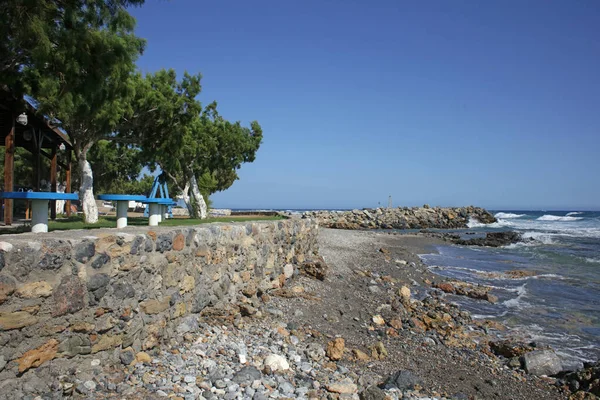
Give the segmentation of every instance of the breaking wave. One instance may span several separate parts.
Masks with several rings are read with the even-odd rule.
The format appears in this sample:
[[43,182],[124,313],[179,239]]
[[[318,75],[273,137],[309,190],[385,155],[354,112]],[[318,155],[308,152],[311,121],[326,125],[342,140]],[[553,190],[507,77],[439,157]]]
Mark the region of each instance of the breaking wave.
[[583,219],[582,217],[563,216],[549,215],[544,215],[536,219],[539,221],[560,221],[564,222],[569,221],[575,221]]
[[526,214],[517,214],[511,213],[499,212],[494,215],[495,218],[500,219],[511,219],[518,218],[526,216]]

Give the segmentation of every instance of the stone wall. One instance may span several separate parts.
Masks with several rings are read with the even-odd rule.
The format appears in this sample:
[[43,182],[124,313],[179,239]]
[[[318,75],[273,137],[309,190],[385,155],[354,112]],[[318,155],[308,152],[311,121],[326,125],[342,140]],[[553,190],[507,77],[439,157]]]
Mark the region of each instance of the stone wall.
[[163,340],[180,336],[196,328],[198,315],[201,311],[244,303],[251,307],[263,292],[281,285],[295,273],[295,267],[316,253],[317,224],[310,220],[285,220],[277,221],[205,225],[190,227],[128,228],[122,231],[112,230],[72,231],[37,234],[7,235],[0,238],[0,382],[22,374],[53,361],[108,351],[118,359],[126,347],[131,353],[152,349]]

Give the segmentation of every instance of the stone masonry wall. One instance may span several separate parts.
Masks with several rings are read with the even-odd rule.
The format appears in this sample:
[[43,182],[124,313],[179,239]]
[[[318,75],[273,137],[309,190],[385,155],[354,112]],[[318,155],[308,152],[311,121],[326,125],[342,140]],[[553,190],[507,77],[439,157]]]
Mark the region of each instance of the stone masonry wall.
[[72,231],[0,236],[0,381],[12,379],[54,360],[110,351],[118,358],[121,350],[131,347],[134,352],[152,349],[164,340],[185,334],[197,327],[198,313],[209,307],[223,307],[236,303],[254,303],[263,291],[280,286],[295,272],[295,266],[316,253],[317,225],[312,220],[291,220],[225,224],[214,224],[189,227],[128,228],[123,231],[112,230]]

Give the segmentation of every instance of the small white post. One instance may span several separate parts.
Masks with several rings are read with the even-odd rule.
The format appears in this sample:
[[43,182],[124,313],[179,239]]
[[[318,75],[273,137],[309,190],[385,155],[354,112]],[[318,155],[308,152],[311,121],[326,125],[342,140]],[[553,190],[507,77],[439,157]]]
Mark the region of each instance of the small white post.
[[160,221],[160,205],[157,203],[149,203],[149,226],[157,226]]
[[162,206],[163,208],[163,220],[167,220],[168,218],[168,206],[164,205]]
[[117,228],[123,228],[127,227],[127,217],[128,205],[128,201],[117,201]]
[[32,200],[32,219],[31,217],[32,231],[34,233],[41,233],[48,232],[48,200]]

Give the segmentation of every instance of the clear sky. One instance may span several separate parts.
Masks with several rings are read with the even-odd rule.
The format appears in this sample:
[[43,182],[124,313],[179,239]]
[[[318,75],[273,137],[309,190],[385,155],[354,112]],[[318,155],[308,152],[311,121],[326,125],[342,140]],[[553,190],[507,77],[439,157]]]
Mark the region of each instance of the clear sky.
[[173,67],[180,75],[185,71],[203,73],[203,103],[217,99],[222,115],[232,120],[261,122],[265,138],[254,163],[242,165],[237,182],[227,191],[213,195],[214,207],[249,208],[359,208],[386,205],[390,194],[395,205],[477,205],[495,209],[600,209],[600,2],[595,0],[443,1],[288,0],[258,1],[147,0],[143,7],[131,10],[138,20],[138,34],[148,40],[146,51],[137,64],[146,72]]

